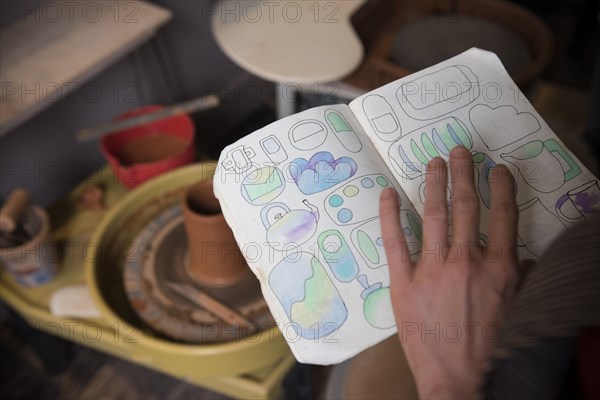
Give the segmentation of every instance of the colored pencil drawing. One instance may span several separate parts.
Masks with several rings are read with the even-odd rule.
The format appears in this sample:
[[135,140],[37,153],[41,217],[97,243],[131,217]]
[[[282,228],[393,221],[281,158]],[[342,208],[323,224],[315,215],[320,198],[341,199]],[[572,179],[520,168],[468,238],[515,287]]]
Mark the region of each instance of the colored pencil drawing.
[[[329,335],[340,328],[347,319],[348,311],[346,306],[337,289],[329,277],[320,261],[312,254],[301,252],[280,261],[269,274],[269,285],[279,302],[297,334],[306,339],[313,340]],[[317,323],[319,328],[315,329]]]
[[338,225],[347,225],[356,224],[373,218],[378,215],[378,207],[364,207],[368,204],[378,204],[380,194],[383,189],[391,185],[389,178],[381,174],[372,174],[363,176],[355,179],[339,188],[326,197],[324,204],[324,208],[331,219]]
[[363,301],[363,315],[368,323],[375,328],[380,329],[389,329],[395,327],[395,321],[392,307],[389,287],[383,287],[381,282],[369,285],[368,280],[366,275],[360,275],[357,279],[363,288],[361,295]]
[[326,262],[329,266],[335,278],[339,281],[345,283],[352,281],[359,274],[359,266],[351,250],[343,236],[338,230],[332,229],[324,232],[320,234],[317,241],[321,252]]
[[279,196],[283,191],[285,187],[285,180],[282,172],[278,168],[271,166],[267,166],[251,172],[244,178],[241,184],[241,193],[243,198],[249,203],[255,205],[262,205],[270,202]]
[[[509,153],[502,153],[500,157],[517,168],[524,182],[532,188],[541,193],[550,193],[559,189],[567,182],[581,174],[582,170],[577,163],[559,143],[555,139],[551,139],[544,141],[532,141],[516,149]],[[563,162],[567,166],[567,170],[563,166]]]
[[451,117],[437,122],[411,132],[395,143],[389,149],[388,154],[390,162],[396,172],[404,178],[409,180],[417,178],[425,174],[427,165],[434,157],[442,157],[447,159],[452,149],[458,145],[463,146],[470,150],[473,146],[473,140],[465,124],[456,118]]
[[355,161],[349,157],[342,157],[335,160],[331,153],[327,152],[320,152],[315,154],[308,160],[301,158],[296,159],[291,162],[289,166],[289,171],[290,175],[300,191],[306,195],[318,193],[335,186],[351,178],[356,172],[358,167]]
[[347,150],[354,153],[359,153],[362,149],[362,144],[358,136],[351,127],[342,114],[334,110],[325,110],[325,117],[337,138],[344,147]]
[[276,250],[283,251],[292,247],[294,248],[308,241],[316,232],[319,219],[319,210],[305,199],[302,203],[308,208],[305,210],[301,209],[291,210],[286,204],[280,203],[271,203],[265,206],[261,211],[261,220],[267,232],[266,237],[268,244]]
[[593,180],[568,191],[557,200],[555,208],[559,216],[566,221],[574,223],[591,216],[600,213],[600,188],[597,180]]

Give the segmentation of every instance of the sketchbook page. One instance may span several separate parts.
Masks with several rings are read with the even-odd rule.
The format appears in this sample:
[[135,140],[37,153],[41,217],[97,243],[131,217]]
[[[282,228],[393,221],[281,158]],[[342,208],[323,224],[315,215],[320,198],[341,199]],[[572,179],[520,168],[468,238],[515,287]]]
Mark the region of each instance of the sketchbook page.
[[505,163],[514,174],[520,215],[518,235],[520,257],[538,258],[551,242],[569,226],[600,210],[600,191],[597,180],[575,157],[555,135],[510,78],[497,56],[493,53],[474,48],[455,57],[371,92],[355,100],[350,106],[370,138],[421,215],[425,197],[425,167],[432,158],[440,156],[447,160],[450,150],[457,145],[463,145],[472,151],[476,172],[476,184],[481,201],[480,238],[486,243],[491,200],[488,176],[496,163]]
[[[326,365],[343,361],[396,332],[389,294],[389,279],[379,224],[379,198],[381,190],[391,185],[400,191],[399,185],[362,130],[349,108],[342,105],[315,108],[276,122],[227,147],[221,154],[214,181],[215,196],[220,200],[223,212],[250,267],[260,281],[263,294],[280,329],[299,362]],[[402,221],[410,235],[411,249],[420,250],[421,224],[417,213],[403,196]]]

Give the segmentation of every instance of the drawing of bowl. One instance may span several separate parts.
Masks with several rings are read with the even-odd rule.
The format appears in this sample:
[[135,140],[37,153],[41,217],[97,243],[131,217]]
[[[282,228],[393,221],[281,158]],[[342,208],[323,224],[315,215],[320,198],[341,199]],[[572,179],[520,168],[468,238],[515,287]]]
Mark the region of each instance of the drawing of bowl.
[[327,137],[328,131],[324,124],[315,120],[304,120],[295,124],[291,129],[289,133],[289,138],[292,145],[300,150],[312,150],[323,144]]

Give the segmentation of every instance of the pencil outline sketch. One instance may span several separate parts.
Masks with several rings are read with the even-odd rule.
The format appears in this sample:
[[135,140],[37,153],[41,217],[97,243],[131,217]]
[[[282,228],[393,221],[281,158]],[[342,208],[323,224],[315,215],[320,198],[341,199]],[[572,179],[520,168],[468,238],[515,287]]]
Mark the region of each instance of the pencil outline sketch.
[[[359,138],[345,118],[340,112],[332,109],[327,109],[325,112],[325,118],[337,138],[344,148],[350,152],[357,153],[361,151],[363,146]],[[336,117],[337,120],[332,121],[332,116]]]
[[539,121],[534,115],[529,112],[524,111],[520,112],[512,105],[504,105],[496,107],[492,107],[486,104],[476,104],[469,112],[469,119],[476,133],[485,145],[490,151],[494,151],[502,149],[516,143],[541,130],[541,126]]
[[362,104],[363,111],[369,122],[373,130],[380,139],[384,141],[391,142],[398,140],[402,135],[402,129],[399,120],[390,103],[382,96],[374,94],[364,97]]
[[[421,76],[410,82],[402,84],[397,90],[396,97],[401,107],[408,116],[416,120],[425,121],[442,117],[451,113],[472,103],[480,96],[479,79],[468,66],[462,65],[452,65]],[[449,84],[459,89],[467,87],[467,89],[452,96],[447,96],[446,92]],[[419,108],[409,100],[416,94],[420,94],[423,106]],[[436,99],[434,103],[426,104],[428,96],[434,95]],[[437,85],[432,89],[427,86],[427,83]],[[441,107],[440,104],[448,104],[447,108]],[[415,91],[412,89],[410,94],[408,88],[415,88],[416,87]],[[443,76],[452,72],[453,76]]]
[[306,119],[298,122],[291,127],[289,133],[289,139],[292,146],[299,150],[308,151],[312,151],[324,143],[328,135],[327,127],[320,121],[313,119]]

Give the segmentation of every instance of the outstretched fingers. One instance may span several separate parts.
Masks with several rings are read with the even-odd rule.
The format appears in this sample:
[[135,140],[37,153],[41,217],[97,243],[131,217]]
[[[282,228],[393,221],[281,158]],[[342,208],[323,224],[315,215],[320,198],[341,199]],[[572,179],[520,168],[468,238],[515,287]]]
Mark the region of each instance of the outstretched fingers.
[[403,230],[400,224],[399,201],[397,192],[392,188],[387,188],[381,193],[380,204],[380,215],[383,240],[389,267],[390,277],[392,281],[402,286],[408,284],[412,278],[413,270],[413,264],[410,258]]
[[[493,170],[490,177],[491,189],[491,215],[490,215],[493,226],[489,228],[489,236],[488,253],[493,260],[498,257],[508,259],[515,259],[517,237],[518,213],[514,191],[514,180],[508,168],[503,165],[498,165]],[[494,254],[489,254],[490,252],[494,252]]]
[[452,188],[452,230],[453,242],[459,245],[468,245],[478,243],[479,198],[474,185],[474,171],[472,155],[465,147],[455,147],[450,154],[450,168]]
[[434,250],[441,252],[446,248],[448,236],[448,216],[447,193],[447,167],[445,161],[440,158],[435,158],[429,162],[427,169],[426,182],[426,196],[424,206],[424,216],[423,220],[424,228],[424,241],[423,245],[428,252]]

